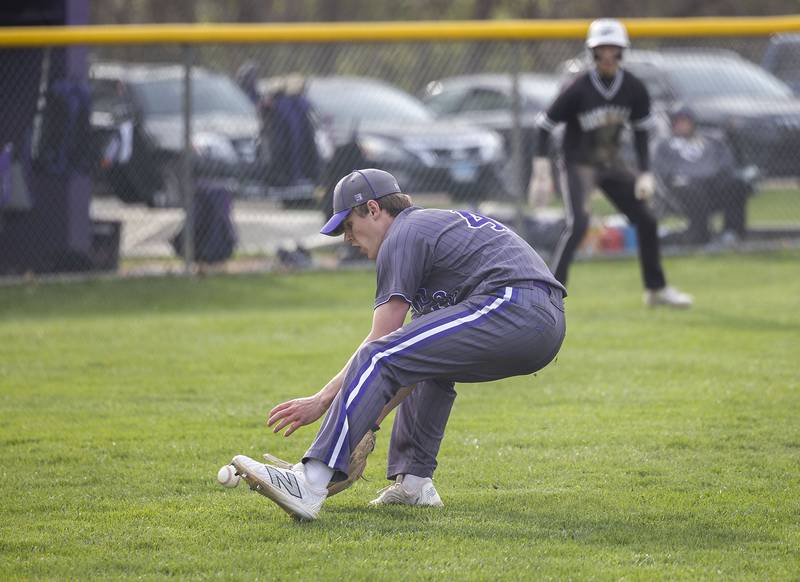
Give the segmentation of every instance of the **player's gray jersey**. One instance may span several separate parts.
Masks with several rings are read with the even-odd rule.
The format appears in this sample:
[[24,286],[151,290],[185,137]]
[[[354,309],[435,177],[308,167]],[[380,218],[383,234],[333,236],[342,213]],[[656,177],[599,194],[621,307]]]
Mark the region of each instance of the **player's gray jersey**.
[[542,259],[527,242],[501,223],[473,212],[458,210],[426,209],[412,207],[400,212],[389,229],[377,255],[377,285],[375,307],[385,303],[393,296],[400,296],[410,303],[416,315],[424,314],[462,301],[472,295],[489,294],[503,287],[531,288],[534,282],[544,283],[560,289],[566,294],[564,287],[555,279]]

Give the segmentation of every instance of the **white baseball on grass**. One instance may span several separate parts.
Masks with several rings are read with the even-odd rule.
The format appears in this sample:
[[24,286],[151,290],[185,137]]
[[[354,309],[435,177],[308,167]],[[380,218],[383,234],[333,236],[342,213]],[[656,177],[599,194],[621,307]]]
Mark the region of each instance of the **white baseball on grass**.
[[235,469],[233,465],[228,464],[222,467],[217,474],[217,479],[219,483],[225,487],[232,488],[236,487],[240,480],[240,476],[236,474]]

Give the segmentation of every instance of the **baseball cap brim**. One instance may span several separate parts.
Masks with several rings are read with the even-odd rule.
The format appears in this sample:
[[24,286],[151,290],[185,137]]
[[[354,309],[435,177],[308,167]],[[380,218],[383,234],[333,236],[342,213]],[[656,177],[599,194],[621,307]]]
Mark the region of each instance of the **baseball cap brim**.
[[350,207],[339,212],[332,215],[332,216],[320,231],[321,234],[331,236],[337,236],[342,234],[342,224],[351,211]]

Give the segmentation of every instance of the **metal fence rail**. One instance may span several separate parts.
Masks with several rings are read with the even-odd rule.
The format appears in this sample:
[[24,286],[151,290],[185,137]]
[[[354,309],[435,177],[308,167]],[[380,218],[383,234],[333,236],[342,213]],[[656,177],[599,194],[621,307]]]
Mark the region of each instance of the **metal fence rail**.
[[[381,167],[393,172],[407,191],[432,204],[475,207],[509,222],[546,254],[558,235],[562,213],[557,192],[548,200],[529,200],[527,192],[536,116],[582,63],[585,21],[395,23],[389,24],[56,27],[0,30],[0,64],[4,101],[0,114],[0,275],[87,269],[113,270],[143,261],[190,266],[247,257],[277,257],[290,264],[306,264],[306,250],[329,242],[316,234],[325,217],[332,184],[356,165]],[[789,88],[800,76],[800,42],[785,33],[800,31],[800,17],[758,18],[626,20],[634,44],[625,61],[649,86],[658,123],[651,136],[651,151],[659,161],[668,158],[672,113],[680,103],[689,105],[705,136],[725,143],[736,163],[724,173],[737,181],[725,182],[712,173],[699,183],[690,170],[660,176],[654,206],[660,217],[665,243],[693,247],[728,244],[724,205],[746,187],[746,241],[785,240],[800,230],[800,159],[800,99]],[[582,251],[584,255],[632,252],[631,232],[601,200]]]

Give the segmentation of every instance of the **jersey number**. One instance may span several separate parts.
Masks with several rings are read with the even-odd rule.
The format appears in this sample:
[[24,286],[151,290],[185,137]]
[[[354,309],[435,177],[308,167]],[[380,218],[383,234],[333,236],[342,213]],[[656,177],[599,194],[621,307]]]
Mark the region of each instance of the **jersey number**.
[[488,226],[493,230],[497,232],[502,232],[508,230],[505,226],[498,222],[482,215],[461,210],[451,210],[451,212],[455,213],[462,217],[467,223],[469,227],[479,229]]

